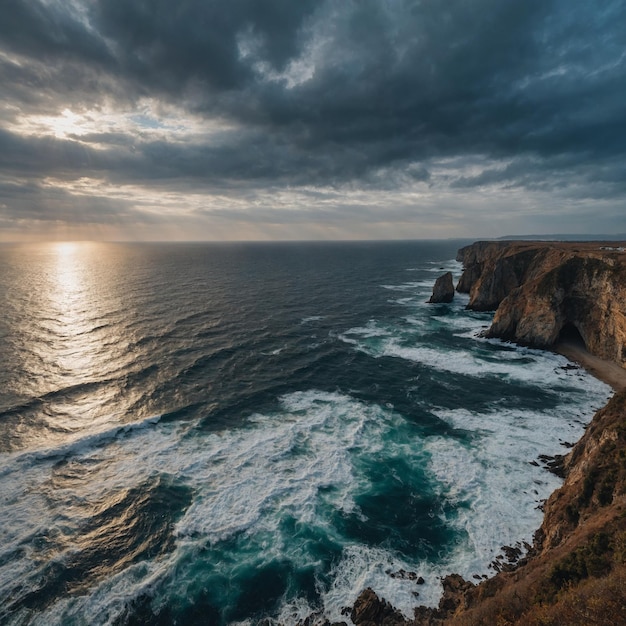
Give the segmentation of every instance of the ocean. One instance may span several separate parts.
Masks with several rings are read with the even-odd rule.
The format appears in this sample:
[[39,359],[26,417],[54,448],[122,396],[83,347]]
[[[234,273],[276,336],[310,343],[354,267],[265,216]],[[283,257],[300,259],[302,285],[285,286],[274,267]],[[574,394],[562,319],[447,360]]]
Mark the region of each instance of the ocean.
[[467,296],[457,294],[452,304],[427,305],[435,278],[449,270],[458,281],[462,267],[454,260],[461,242],[162,244],[90,243],[0,245],[0,559],[0,624],[107,624],[294,624],[310,615],[349,622],[345,610],[368,585],[409,617],[417,604],[436,605],[441,591],[440,576],[455,572],[467,577],[489,575],[502,546],[529,543],[542,518],[541,504],[561,482],[545,468],[541,455],[564,454],[612,391],[559,355],[480,338],[492,315],[465,310]]

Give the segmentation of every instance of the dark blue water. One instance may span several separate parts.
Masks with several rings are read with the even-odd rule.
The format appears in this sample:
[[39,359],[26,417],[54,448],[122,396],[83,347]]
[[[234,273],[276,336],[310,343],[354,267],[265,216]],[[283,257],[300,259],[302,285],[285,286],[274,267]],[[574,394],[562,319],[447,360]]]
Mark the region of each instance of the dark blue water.
[[[604,402],[610,390],[582,372],[563,368],[563,357],[481,339],[478,335],[491,316],[465,311],[463,295],[450,305],[426,305],[435,278],[449,268],[458,279],[461,267],[453,260],[460,242],[334,244],[76,244],[8,245],[0,248],[0,290],[4,303],[0,326],[0,618],[2,624],[252,624],[266,617],[289,625],[313,613],[335,621],[363,588],[371,586],[408,614],[416,603],[436,603],[440,590],[437,577],[449,572],[484,573],[502,545],[530,539],[541,518],[537,506],[558,484],[556,477],[531,463],[539,455],[563,452],[562,443],[578,439],[593,410]],[[425,586],[396,573],[403,569],[426,578]]]

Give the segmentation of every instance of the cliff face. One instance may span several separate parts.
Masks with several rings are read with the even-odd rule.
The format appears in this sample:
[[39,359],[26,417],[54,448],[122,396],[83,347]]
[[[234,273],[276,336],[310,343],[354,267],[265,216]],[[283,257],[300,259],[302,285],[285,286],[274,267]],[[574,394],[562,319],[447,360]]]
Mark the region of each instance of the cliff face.
[[578,333],[591,353],[626,367],[626,253],[601,244],[505,242],[479,242],[460,250],[457,259],[463,262],[465,269],[456,290],[470,293],[468,308],[475,310],[496,310],[495,317],[487,335],[539,347],[550,347],[558,341],[562,333]]
[[603,524],[617,513],[623,516],[626,505],[626,391],[614,396],[604,408],[597,412],[583,437],[563,460],[562,468],[565,478],[563,486],[553,494],[546,503],[544,520],[537,538],[543,553],[567,542],[573,532],[594,520]]
[[457,260],[464,264],[464,271],[457,287],[458,292],[470,293],[470,309],[486,311],[495,310],[503,299],[523,282],[529,266],[535,255],[535,251],[522,249],[513,251],[507,242],[477,242],[458,251]]

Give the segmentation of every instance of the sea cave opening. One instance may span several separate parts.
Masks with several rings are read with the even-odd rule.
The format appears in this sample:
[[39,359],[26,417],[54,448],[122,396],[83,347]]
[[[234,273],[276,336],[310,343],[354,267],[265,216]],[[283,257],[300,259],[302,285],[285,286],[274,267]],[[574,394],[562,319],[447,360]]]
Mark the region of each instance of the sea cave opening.
[[586,344],[577,327],[571,322],[566,322],[563,326],[558,336],[557,343],[568,343],[586,349]]

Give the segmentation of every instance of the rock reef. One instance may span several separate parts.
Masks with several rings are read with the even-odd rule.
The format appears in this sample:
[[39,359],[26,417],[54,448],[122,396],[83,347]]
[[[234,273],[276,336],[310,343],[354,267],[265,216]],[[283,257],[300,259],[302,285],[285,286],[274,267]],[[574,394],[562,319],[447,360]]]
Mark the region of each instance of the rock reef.
[[[453,574],[442,580],[443,594],[438,608],[417,607],[413,620],[406,620],[369,589],[360,597],[350,618],[358,626],[381,624],[415,626],[483,626],[489,624],[528,626],[577,626],[626,624],[626,390],[616,393],[604,408],[596,413],[583,438],[563,457],[556,458],[551,468],[564,478],[564,483],[545,503],[543,524],[536,532],[532,547],[515,563],[507,563],[495,576],[475,584]],[[487,335],[538,347],[552,347],[561,339],[581,341],[592,354],[626,367],[626,255],[624,243],[479,242],[461,249],[457,257],[465,266],[456,290],[470,294],[468,309],[496,311]],[[514,548],[502,547],[505,553],[522,553]]]

